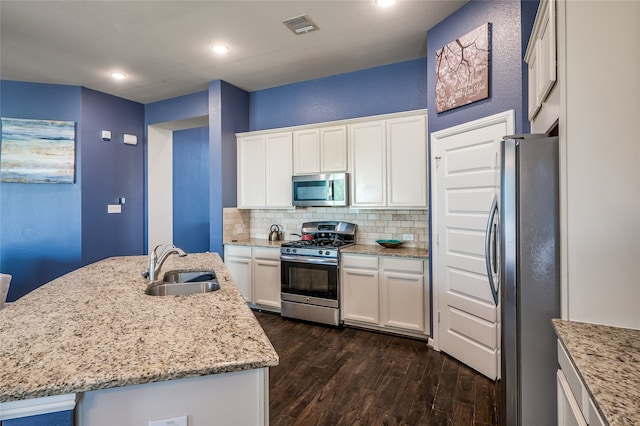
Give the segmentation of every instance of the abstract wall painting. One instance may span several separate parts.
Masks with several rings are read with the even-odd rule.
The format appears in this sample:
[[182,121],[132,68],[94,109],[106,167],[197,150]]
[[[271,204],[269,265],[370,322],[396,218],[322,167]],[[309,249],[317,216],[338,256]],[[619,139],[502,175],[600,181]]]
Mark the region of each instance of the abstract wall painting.
[[436,68],[435,72],[436,88],[436,114],[478,101],[489,97],[489,81],[491,38],[491,24],[487,23],[450,43],[436,51]]
[[17,183],[75,183],[75,122],[68,121],[41,120],[6,118],[2,117],[2,138],[0,148],[0,182]]

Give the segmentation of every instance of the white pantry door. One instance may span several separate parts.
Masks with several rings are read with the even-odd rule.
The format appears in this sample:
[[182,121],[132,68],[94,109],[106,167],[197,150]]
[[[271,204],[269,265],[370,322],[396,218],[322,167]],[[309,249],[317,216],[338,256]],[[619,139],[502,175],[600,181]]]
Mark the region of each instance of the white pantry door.
[[498,194],[500,177],[499,162],[500,142],[504,136],[513,133],[513,111],[500,114],[432,134],[432,153],[434,181],[432,190],[434,239],[434,291],[438,296],[436,321],[437,325],[436,347],[492,379],[499,378],[500,348],[500,321],[499,306],[495,305],[488,280],[485,257],[485,238],[488,216],[494,198]]

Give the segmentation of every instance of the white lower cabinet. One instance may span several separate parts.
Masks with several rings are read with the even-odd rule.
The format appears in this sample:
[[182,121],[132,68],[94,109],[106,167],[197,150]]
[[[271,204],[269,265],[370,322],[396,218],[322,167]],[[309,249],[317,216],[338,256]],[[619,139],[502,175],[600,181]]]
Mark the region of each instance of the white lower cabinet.
[[425,275],[424,262],[410,259],[392,258],[381,258],[380,301],[381,324],[386,327],[392,327],[424,333],[426,325],[425,310],[426,293],[429,289],[425,285]]
[[341,315],[345,324],[410,335],[416,337],[427,338],[429,331],[429,316],[427,268],[427,260],[395,257],[380,257],[376,256],[343,254],[341,258],[341,284],[342,288]]
[[276,248],[263,248],[253,247],[252,270],[252,303],[257,306],[279,311],[280,307],[281,275],[280,260],[280,250]]
[[557,372],[557,410],[558,426],[604,426],[605,424],[587,390],[561,342],[559,340],[557,344],[558,356],[558,363],[560,367]]
[[343,255],[341,258],[342,266],[341,277],[342,295],[341,306],[342,318],[345,322],[354,321],[367,324],[378,325],[380,317],[379,312],[378,258],[374,256],[361,256]]
[[251,302],[251,296],[252,270],[251,266],[252,262],[252,248],[248,246],[230,246],[224,245],[224,262],[236,285],[247,302]]
[[246,301],[256,307],[276,312],[280,312],[280,252],[279,248],[225,245],[224,252],[224,262],[236,285],[244,296]]

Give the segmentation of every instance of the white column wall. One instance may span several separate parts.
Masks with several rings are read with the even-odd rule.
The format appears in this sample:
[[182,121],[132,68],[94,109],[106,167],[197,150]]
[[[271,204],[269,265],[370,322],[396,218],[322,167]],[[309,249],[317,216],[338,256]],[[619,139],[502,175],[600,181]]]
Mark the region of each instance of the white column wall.
[[566,298],[565,313],[570,320],[589,322],[640,329],[640,213],[640,141],[638,128],[640,84],[638,73],[640,66],[640,25],[640,2],[634,1],[565,1],[566,19],[558,22],[561,31],[565,30],[566,44],[559,49],[566,71],[561,80],[565,91],[560,126],[560,135],[566,154],[564,168],[566,187],[563,195],[566,208],[563,220],[563,261]]
[[152,251],[155,245],[173,243],[173,169],[172,165],[173,159],[173,131],[152,126],[148,126],[148,194],[147,198],[148,212],[148,250]]

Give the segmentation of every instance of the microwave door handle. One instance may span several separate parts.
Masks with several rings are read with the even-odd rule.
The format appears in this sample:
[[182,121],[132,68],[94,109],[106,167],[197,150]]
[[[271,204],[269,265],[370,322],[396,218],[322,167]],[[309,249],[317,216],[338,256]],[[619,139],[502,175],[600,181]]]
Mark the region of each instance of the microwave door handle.
[[334,180],[331,180],[327,183],[329,183],[328,194],[328,199],[329,201],[333,201],[334,197],[333,195],[334,191]]

